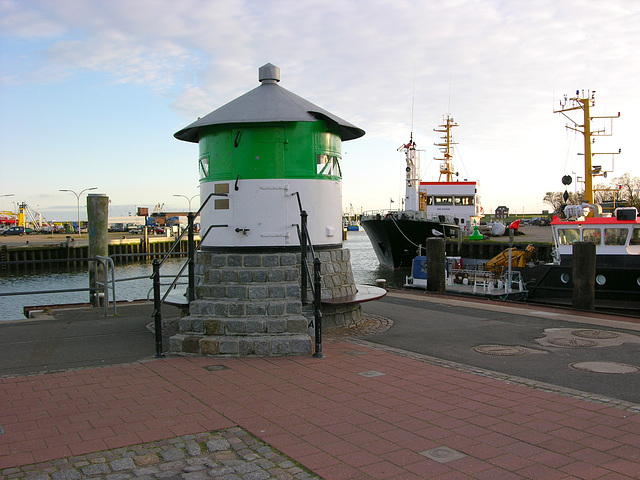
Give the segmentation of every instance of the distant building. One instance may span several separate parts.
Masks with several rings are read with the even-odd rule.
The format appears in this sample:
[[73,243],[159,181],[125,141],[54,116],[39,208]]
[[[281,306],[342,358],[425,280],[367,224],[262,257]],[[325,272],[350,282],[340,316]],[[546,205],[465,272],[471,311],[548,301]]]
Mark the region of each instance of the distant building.
[[498,206],[495,211],[495,217],[504,219],[508,217],[509,215],[509,208],[505,206]]

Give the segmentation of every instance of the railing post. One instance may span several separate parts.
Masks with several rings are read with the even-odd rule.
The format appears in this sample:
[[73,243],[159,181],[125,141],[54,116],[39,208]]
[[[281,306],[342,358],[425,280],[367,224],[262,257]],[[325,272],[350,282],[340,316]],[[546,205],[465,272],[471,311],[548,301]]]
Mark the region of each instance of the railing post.
[[195,258],[194,260],[195,253],[194,224],[195,214],[192,212],[188,212],[188,254],[189,258],[188,271],[188,286],[187,297],[189,302],[195,301]]
[[321,268],[321,263],[319,258],[314,258],[314,302],[315,324],[315,352],[312,357],[319,358],[324,358],[324,354],[322,352],[322,325],[321,318],[322,320],[321,303],[321,276],[320,272]]
[[306,304],[308,299],[307,297],[308,293],[307,292],[308,287],[307,282],[308,274],[307,251],[308,240],[307,235],[307,219],[308,215],[306,211],[302,210],[300,214],[301,218],[301,273],[300,271],[301,279],[301,300],[302,304]]
[[160,287],[160,263],[157,259],[153,259],[152,263],[153,271],[154,308],[156,352],[155,358],[160,358],[164,357],[162,343],[162,326],[161,307],[162,303]]

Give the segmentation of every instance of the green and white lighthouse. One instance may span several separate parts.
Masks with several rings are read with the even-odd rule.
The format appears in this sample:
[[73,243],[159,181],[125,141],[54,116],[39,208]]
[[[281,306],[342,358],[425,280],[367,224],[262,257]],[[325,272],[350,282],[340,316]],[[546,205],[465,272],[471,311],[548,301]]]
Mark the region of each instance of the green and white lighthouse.
[[203,231],[210,225],[229,225],[224,229],[218,229],[203,242],[203,247],[289,247],[299,244],[296,231],[300,213],[295,192],[299,193],[302,205],[309,215],[309,230],[312,243],[317,246],[340,245],[342,232],[341,143],[362,136],[366,132],[355,126],[279,86],[280,68],[267,63],[259,69],[260,86],[208,114],[175,134],[177,139],[198,143],[201,199],[205,199],[212,193],[225,193],[227,198],[218,197],[201,212],[201,223]]
[[189,303],[189,315],[180,319],[178,332],[170,338],[170,352],[180,354],[260,356],[303,355],[312,353],[309,323],[314,314],[311,305],[302,302],[301,255],[298,227],[301,223],[300,206],[307,212],[309,237],[321,262],[321,295],[323,303],[323,326],[349,326],[362,319],[360,303],[343,300],[354,298],[358,292],[352,273],[349,250],[342,247],[342,228],[341,143],[365,135],[363,130],[279,86],[280,72],[278,67],[267,63],[259,69],[259,86],[175,133],[177,139],[198,143],[201,199],[201,224],[201,232],[212,231],[202,240],[195,258],[195,300]]

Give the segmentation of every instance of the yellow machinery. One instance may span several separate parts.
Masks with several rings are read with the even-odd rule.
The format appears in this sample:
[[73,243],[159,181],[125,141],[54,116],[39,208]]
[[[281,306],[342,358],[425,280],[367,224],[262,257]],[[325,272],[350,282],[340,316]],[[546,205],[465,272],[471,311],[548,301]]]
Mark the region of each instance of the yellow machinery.
[[530,260],[536,248],[532,245],[528,245],[524,250],[518,250],[516,247],[507,249],[487,262],[484,267],[485,270],[490,271],[498,275],[502,275],[509,265],[509,252],[511,252],[511,267],[525,267],[528,260]]

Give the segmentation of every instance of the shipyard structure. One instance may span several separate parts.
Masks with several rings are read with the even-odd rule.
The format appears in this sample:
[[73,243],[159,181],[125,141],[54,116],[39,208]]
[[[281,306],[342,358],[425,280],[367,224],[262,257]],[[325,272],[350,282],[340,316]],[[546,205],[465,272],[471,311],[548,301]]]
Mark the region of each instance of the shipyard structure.
[[305,355],[311,353],[312,341],[308,327],[313,316],[312,308],[301,300],[301,252],[300,241],[301,211],[307,214],[309,236],[316,256],[321,260],[323,326],[347,326],[360,320],[362,315],[360,305],[352,300],[356,294],[349,253],[342,245],[341,202],[341,142],[363,136],[365,131],[279,86],[280,68],[267,63],[259,69],[259,86],[194,122],[173,135],[178,139],[198,144],[201,200],[201,244],[196,256],[196,299],[189,304],[189,315],[181,319],[178,333],[170,341],[170,352],[215,355]]

